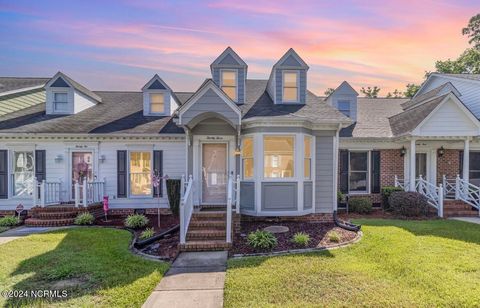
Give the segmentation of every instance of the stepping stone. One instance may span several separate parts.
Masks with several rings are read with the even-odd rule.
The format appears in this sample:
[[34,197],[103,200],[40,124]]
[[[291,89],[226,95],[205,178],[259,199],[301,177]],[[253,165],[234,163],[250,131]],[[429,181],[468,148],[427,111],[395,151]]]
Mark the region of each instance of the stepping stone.
[[269,226],[264,228],[264,231],[267,231],[275,234],[276,233],[285,233],[289,231],[289,228],[285,226]]

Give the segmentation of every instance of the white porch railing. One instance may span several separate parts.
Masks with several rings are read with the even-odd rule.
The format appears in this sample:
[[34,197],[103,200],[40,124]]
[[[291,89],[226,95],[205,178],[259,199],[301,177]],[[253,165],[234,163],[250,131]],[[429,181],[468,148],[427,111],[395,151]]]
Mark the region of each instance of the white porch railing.
[[193,179],[191,174],[186,184],[186,188],[184,191],[184,185],[185,181],[183,175],[182,178],[181,192],[180,213],[180,244],[186,244],[186,237],[191,217],[192,217],[194,207],[193,198]]
[[446,175],[443,175],[442,178],[442,183],[444,190],[444,197],[453,196],[456,198],[456,186],[457,188],[456,178],[447,178]]
[[457,174],[456,182],[455,199],[461,200],[474,207],[478,210],[480,210],[480,187],[476,186],[461,178]]
[[[427,198],[429,204],[436,209],[439,217],[443,217],[443,211],[444,191],[442,183],[438,187],[431,183],[427,181],[421,176],[417,179],[415,179],[415,191],[423,195]],[[409,182],[406,180],[398,178],[395,174],[395,187],[399,187],[408,192],[409,186]]]
[[95,181],[87,182],[87,179],[85,178],[82,183],[76,182],[74,185],[74,198],[76,207],[83,206],[88,206],[89,204],[96,203],[103,201],[103,198],[105,194],[105,188],[106,180],[104,177],[103,181]]
[[235,181],[233,175],[229,175],[227,187],[227,205],[226,238],[226,242],[231,244],[232,240],[232,214],[233,206],[235,206],[235,211],[238,215],[240,210],[240,203],[240,177],[241,176],[237,175]]
[[61,181],[44,181],[38,182],[36,178],[34,178],[33,183],[33,190],[32,194],[33,202],[33,206],[39,206],[43,207],[47,205],[58,204],[61,202]]

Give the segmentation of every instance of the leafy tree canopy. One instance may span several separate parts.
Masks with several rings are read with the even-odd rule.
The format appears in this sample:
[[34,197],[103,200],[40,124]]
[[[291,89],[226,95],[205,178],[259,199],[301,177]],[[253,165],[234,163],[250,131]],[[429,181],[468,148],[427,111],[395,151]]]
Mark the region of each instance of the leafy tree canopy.
[[327,96],[328,96],[332,94],[335,90],[334,88],[327,88],[327,91],[326,89],[324,93],[326,97]]
[[365,95],[365,97],[373,98],[377,98],[378,96],[379,91],[380,93],[381,88],[380,88],[376,86],[372,87],[366,87],[368,88],[362,87],[360,91],[360,92]]
[[420,89],[420,85],[412,84],[414,83],[410,83],[406,85],[406,90],[407,91],[403,92],[404,96],[408,98],[412,98],[418,91]]
[[464,28],[462,30],[462,34],[467,36],[470,38],[469,43],[469,44],[473,44],[474,48],[476,49],[480,49],[480,14],[478,14],[470,18],[468,25]]

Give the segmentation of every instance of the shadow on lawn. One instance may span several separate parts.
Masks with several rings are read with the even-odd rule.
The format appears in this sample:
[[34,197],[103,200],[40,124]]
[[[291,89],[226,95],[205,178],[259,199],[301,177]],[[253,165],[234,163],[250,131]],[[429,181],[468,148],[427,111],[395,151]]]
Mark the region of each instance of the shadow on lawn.
[[387,219],[359,219],[353,221],[362,224],[362,226],[395,227],[401,228],[417,236],[432,236],[439,237],[466,242],[477,244],[480,244],[480,225],[461,221],[441,219],[427,220],[409,220]]
[[[56,303],[87,295],[95,295],[116,287],[126,286],[158,270],[162,274],[167,269],[160,264],[145,260],[133,255],[128,249],[131,234],[122,233],[118,230],[103,228],[74,228],[48,233],[42,235],[66,233],[64,237],[55,248],[49,251],[22,261],[11,275],[12,278],[17,275],[28,274],[32,275],[15,284],[12,290],[22,291],[27,290],[61,290],[67,290],[69,296],[38,299],[28,298],[10,298],[4,305],[9,306],[15,306],[36,304],[40,302]],[[40,240],[33,245],[39,245]]]

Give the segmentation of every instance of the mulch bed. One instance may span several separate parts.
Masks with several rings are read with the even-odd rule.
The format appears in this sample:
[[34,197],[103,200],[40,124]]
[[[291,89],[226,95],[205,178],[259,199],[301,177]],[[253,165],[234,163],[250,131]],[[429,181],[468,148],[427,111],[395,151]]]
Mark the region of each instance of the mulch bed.
[[[147,246],[140,251],[150,255],[164,257],[173,260],[178,253],[179,236],[179,232],[177,231],[170,235]],[[161,215],[160,220],[160,229],[157,223],[158,215],[145,215],[149,220],[149,224],[143,229],[135,230],[135,235],[138,237],[145,228],[154,228],[156,235],[171,228],[179,224],[179,217],[172,215]],[[105,226],[124,227],[124,221],[126,217],[125,215],[117,215],[113,216],[109,215],[106,223],[103,217],[98,218],[95,222],[96,225]]]
[[338,213],[338,217],[342,220],[350,221],[353,219],[363,219],[367,218],[372,219],[395,219],[418,220],[427,220],[438,219],[437,213],[431,212],[427,212],[427,216],[411,217],[401,216],[397,215],[390,211],[386,211],[380,209],[374,210],[368,214],[361,214],[349,212],[348,214],[343,211]]
[[[278,244],[271,252],[283,251],[296,249],[309,248],[316,248],[333,246],[353,240],[356,236],[355,232],[345,230],[337,227],[332,223],[302,222],[242,222],[241,233],[236,235],[232,246],[231,254],[243,254],[262,253],[266,251],[257,251],[249,245],[247,241],[247,235],[251,232],[262,229],[269,226],[275,225],[288,227],[289,231],[285,233],[279,233],[273,234],[277,237]],[[310,235],[310,242],[308,246],[299,246],[291,242],[293,235],[298,232],[304,232]],[[340,236],[341,240],[340,242],[330,242],[327,233],[334,230]]]

